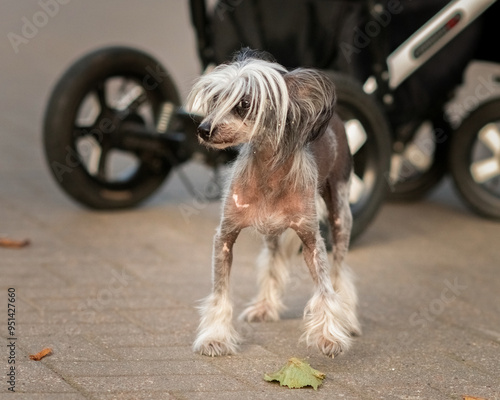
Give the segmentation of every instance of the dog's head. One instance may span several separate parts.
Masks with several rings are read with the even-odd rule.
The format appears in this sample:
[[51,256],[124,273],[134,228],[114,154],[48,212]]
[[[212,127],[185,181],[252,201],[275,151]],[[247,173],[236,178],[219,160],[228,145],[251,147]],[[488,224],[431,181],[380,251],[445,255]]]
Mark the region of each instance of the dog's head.
[[201,77],[194,86],[188,98],[188,106],[205,116],[197,131],[201,142],[208,146],[220,149],[245,143],[251,143],[256,146],[271,146],[277,157],[289,155],[299,147],[319,136],[324,131],[334,112],[335,94],[333,83],[321,72],[310,69],[297,69],[289,72],[268,54],[245,49],[236,55],[231,63],[219,65],[211,72]]

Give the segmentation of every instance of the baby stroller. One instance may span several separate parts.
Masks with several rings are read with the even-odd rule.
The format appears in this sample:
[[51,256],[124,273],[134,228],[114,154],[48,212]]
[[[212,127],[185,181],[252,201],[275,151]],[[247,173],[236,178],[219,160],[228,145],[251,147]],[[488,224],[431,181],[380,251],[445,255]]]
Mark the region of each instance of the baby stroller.
[[451,172],[455,183],[466,202],[479,214],[492,218],[500,218],[500,92],[490,88],[500,81],[499,73],[484,78],[482,92],[469,116],[449,114],[449,105],[463,79],[466,68],[475,59],[497,64],[500,60],[500,53],[488,38],[496,37],[495,26],[500,15],[500,5],[494,0],[420,0],[416,1],[378,0],[351,1],[341,0],[288,0],[285,8],[280,0],[261,1],[257,0],[221,0],[214,9],[215,18],[211,25],[215,54],[206,55],[218,62],[242,44],[268,50],[276,56],[279,62],[289,67],[306,65],[328,70],[341,71],[364,83],[363,89],[377,98],[389,122],[393,137],[391,171],[386,177],[390,187],[389,198],[396,200],[410,200],[420,198],[436,185],[447,172]]
[[[235,151],[209,151],[197,144],[196,129],[201,117],[184,112],[175,84],[165,68],[149,55],[134,49],[122,47],[98,49],[76,61],[58,81],[51,95],[45,115],[43,136],[46,158],[52,173],[60,187],[73,199],[88,207],[108,210],[135,206],[152,194],[172,171],[177,171],[188,189],[202,202],[216,198],[220,191],[217,179],[209,184],[210,192],[200,193],[182,172],[181,165],[195,156],[216,171],[235,157]],[[359,83],[347,75],[328,70],[336,85],[338,114],[344,119],[355,166],[350,197],[353,220],[352,239],[364,231],[376,215],[385,197],[391,152],[391,136],[386,119],[374,97],[365,93]],[[196,29],[199,55],[204,69],[231,58],[233,50],[238,50],[242,44],[255,45],[238,39],[234,49],[228,47],[220,35],[225,36],[223,23],[230,16],[237,16],[251,0],[220,3],[208,11],[204,0],[190,0],[192,23]],[[270,40],[279,42],[280,29],[290,30],[289,21],[285,19],[270,30],[277,35]],[[307,65],[307,52],[297,55],[296,63],[284,62],[286,66]],[[255,15],[246,22],[253,28],[261,19]],[[274,54],[281,60],[282,50]],[[266,48],[272,52],[278,48]]]

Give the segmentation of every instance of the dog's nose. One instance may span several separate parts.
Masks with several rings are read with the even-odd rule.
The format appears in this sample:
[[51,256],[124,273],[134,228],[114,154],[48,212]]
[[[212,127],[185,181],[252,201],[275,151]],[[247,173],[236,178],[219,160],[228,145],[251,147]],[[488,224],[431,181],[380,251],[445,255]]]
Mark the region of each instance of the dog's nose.
[[197,132],[199,137],[204,140],[208,140],[210,138],[211,132],[211,124],[208,122],[202,122],[198,127]]

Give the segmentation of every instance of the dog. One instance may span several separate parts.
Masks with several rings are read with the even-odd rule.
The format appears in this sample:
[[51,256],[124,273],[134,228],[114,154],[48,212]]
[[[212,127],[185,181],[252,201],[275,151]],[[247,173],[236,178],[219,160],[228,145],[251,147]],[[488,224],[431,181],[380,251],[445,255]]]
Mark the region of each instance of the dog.
[[[210,148],[221,149],[238,146],[239,153],[233,165],[229,183],[223,196],[221,221],[214,238],[212,268],[212,292],[200,306],[201,320],[193,350],[204,355],[217,356],[237,353],[240,338],[232,323],[233,310],[229,293],[229,278],[233,256],[233,246],[242,228],[253,227],[264,236],[264,247],[259,259],[259,293],[243,312],[241,318],[248,321],[277,321],[283,307],[282,296],[287,277],[287,247],[284,239],[294,230],[300,240],[296,255],[302,245],[302,253],[316,288],[304,311],[305,331],[301,338],[309,346],[316,346],[326,356],[333,357],[348,349],[354,336],[361,332],[356,313],[357,296],[350,271],[343,261],[348,250],[352,221],[349,203],[349,194],[352,160],[343,124],[335,110],[336,95],[334,85],[324,73],[313,69],[300,68],[289,71],[275,61],[271,54],[245,48],[235,55],[232,61],[218,66],[195,83],[187,99],[188,109],[195,109],[204,116],[197,130],[199,141]],[[325,243],[320,233],[319,224],[321,199],[326,207],[333,243],[333,271],[330,270]]]

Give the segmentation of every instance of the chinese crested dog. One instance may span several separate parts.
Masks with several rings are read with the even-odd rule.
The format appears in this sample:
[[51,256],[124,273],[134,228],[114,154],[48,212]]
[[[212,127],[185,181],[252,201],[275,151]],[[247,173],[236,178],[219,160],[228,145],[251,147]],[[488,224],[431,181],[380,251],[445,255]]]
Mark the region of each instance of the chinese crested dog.
[[[335,88],[329,78],[319,71],[301,68],[289,71],[274,61],[269,53],[244,49],[236,55],[231,63],[220,65],[197,81],[188,97],[188,107],[202,113],[204,118],[198,128],[199,141],[208,147],[222,149],[232,146],[240,147],[223,200],[221,223],[214,238],[213,259],[213,290],[201,307],[201,321],[193,349],[203,355],[218,356],[236,352],[240,339],[232,323],[232,306],[229,294],[229,276],[233,258],[232,249],[240,231],[246,227],[253,227],[264,236],[264,247],[259,259],[259,292],[240,317],[248,321],[276,321],[283,306],[281,296],[288,277],[287,266],[290,256],[284,232],[290,228],[300,239],[295,255],[302,244],[302,252],[316,288],[304,311],[305,331],[302,337],[308,345],[315,345],[325,355],[333,357],[349,348],[352,336],[361,333],[356,313],[357,296],[348,267],[342,263],[348,250],[352,220],[349,204],[349,192],[352,161],[343,124],[335,112]],[[323,239],[320,234],[319,222],[322,200],[326,208],[333,241],[333,268],[331,272]]]

